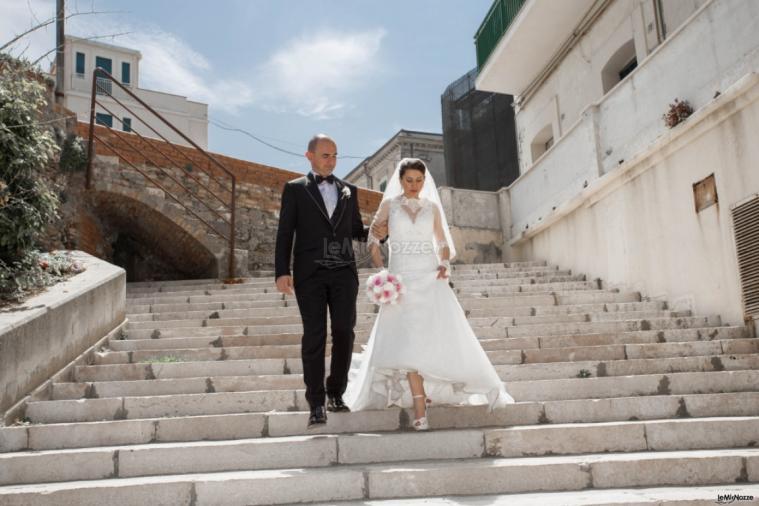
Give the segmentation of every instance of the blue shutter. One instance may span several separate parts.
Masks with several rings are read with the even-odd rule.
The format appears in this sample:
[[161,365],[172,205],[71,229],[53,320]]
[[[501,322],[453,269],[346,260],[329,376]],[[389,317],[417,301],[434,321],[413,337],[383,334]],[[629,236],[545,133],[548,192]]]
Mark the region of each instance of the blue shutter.
[[78,52],[76,54],[76,73],[79,74],[84,74],[85,72],[85,57],[84,53]]
[[96,67],[99,67],[105,70],[110,74],[112,74],[112,61],[111,59],[98,56],[96,56],[96,61],[95,63]]
[[125,116],[122,120],[122,130],[125,132],[130,132],[132,131],[131,124],[131,118]]
[[96,124],[102,125],[107,127],[112,128],[113,124],[113,118],[110,114],[100,113],[96,113]]
[[128,85],[131,83],[130,70],[130,63],[128,62],[122,62],[121,70],[122,78],[122,83]]

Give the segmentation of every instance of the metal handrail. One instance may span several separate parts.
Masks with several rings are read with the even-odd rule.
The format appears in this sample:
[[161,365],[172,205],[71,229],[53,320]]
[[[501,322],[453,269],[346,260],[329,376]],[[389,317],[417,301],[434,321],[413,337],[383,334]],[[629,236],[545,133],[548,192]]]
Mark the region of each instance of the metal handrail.
[[[227,176],[232,186],[229,190],[215,176],[211,171],[199,166],[208,176],[222,188],[231,193],[230,200],[228,204],[201,181],[190,175],[194,181],[221,202],[224,207],[229,210],[230,216],[228,220],[205,202],[194,192],[181,183],[142,153],[146,160],[169,177],[191,196],[199,201],[230,226],[230,231],[227,237],[192,210],[175,195],[128,160],[124,160],[152,184],[162,190],[210,229],[229,242],[228,278],[233,278],[235,273],[236,207],[236,176],[209,154],[128,88],[118,81],[108,72],[98,66],[93,73],[89,129],[88,157],[85,188],[90,189],[92,182],[92,170],[95,139],[118,156],[120,151],[103,139],[95,135],[95,111],[97,105],[110,112],[108,108],[100,102],[99,97],[107,97],[111,98],[172,147],[174,145],[137,114],[112,95],[112,89],[105,90],[99,84],[99,80],[105,78],[116,84],[125,94],[134,100],[160,120]],[[164,158],[169,159],[160,149],[156,148]],[[126,141],[131,148],[139,152],[132,144]],[[133,132],[144,140],[145,138],[137,132]],[[182,151],[174,146],[174,150]],[[182,153],[186,160],[190,159]]]

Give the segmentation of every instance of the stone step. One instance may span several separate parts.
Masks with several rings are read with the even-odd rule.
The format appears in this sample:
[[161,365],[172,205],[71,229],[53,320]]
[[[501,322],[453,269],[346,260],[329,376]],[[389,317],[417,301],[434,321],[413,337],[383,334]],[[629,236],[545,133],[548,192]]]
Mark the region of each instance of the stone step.
[[721,325],[721,319],[717,316],[703,317],[662,318],[605,322],[585,322],[566,324],[558,323],[523,325],[508,328],[508,337],[517,337],[533,335],[565,335],[632,331],[639,330],[654,330],[715,327]]
[[[274,369],[274,375],[213,375],[201,370],[199,376],[181,378],[137,379],[130,377],[108,381],[60,382],[52,384],[52,400],[133,396],[166,395],[174,394],[295,389],[302,387],[302,367],[294,360],[287,360],[293,367],[289,374],[282,374],[282,370]],[[759,369],[759,353],[747,355],[681,357],[662,359],[634,359],[624,360],[563,362],[513,365],[501,365],[494,360],[495,369],[506,383],[542,380],[569,379],[581,377],[611,377],[693,372],[733,371]],[[149,371],[144,371],[143,376],[149,376]]]
[[[567,276],[565,280],[560,277],[556,279],[535,277],[531,278],[520,278],[493,280],[473,286],[455,286],[454,291],[461,294],[536,292],[557,291],[586,290],[594,290],[599,289],[597,282],[579,281],[575,280],[576,276]],[[188,298],[202,296],[213,296],[236,295],[240,297],[252,297],[268,295],[281,295],[274,285],[262,286],[242,284],[238,285],[220,285],[224,288],[195,289],[191,290],[144,293],[127,293],[127,302],[131,304],[149,299],[156,303],[162,301],[174,301],[179,298]]]
[[[130,321],[156,321],[186,318],[195,319],[205,319],[217,313],[222,318],[237,315],[235,311],[251,316],[272,315],[270,316],[300,315],[297,305],[285,305],[284,301],[269,302],[264,306],[255,302],[240,302],[193,304],[142,305],[132,306],[127,309],[127,315]],[[636,302],[620,304],[592,304],[561,306],[523,306],[513,307],[505,304],[501,307],[465,308],[468,316],[473,317],[508,316],[547,316],[572,314],[653,312],[666,310],[666,304],[662,302]],[[359,299],[357,303],[357,313],[373,313],[377,311],[378,306]]]
[[[391,408],[382,410],[330,414],[328,424],[321,429],[306,429],[308,412],[233,412],[214,415],[198,415],[69,423],[65,421],[36,423],[19,427],[0,427],[0,452],[88,447],[102,445],[119,445],[158,442],[241,439],[274,436],[302,435],[320,433],[329,434],[408,430],[413,411]],[[489,412],[482,406],[432,406],[428,412],[432,429],[527,426],[549,424],[618,422],[632,420],[694,419],[713,417],[759,417],[759,392],[721,394],[671,395],[594,400],[588,399],[572,401],[548,401],[540,403],[518,403]]]
[[[576,336],[570,340],[562,336],[531,338],[481,339],[484,348],[494,356],[496,351],[514,351],[512,363],[556,362],[570,359],[583,360],[587,349],[598,350],[599,356],[620,356],[629,358],[676,357],[713,354],[718,355],[745,354],[756,353],[759,340],[748,338],[744,327],[723,327],[717,332],[704,337],[699,329],[654,331],[643,331],[614,335]],[[159,349],[152,355],[124,352],[115,356],[124,361],[124,353],[127,361],[111,365],[75,366],[74,376],[79,381],[91,381],[101,378],[118,379],[117,370],[132,378],[135,370],[143,371],[136,379],[147,379],[153,377],[189,377],[182,369],[202,371],[203,366],[216,372],[201,373],[194,376],[257,374],[277,374],[281,371],[300,371],[301,365],[298,359],[258,359],[249,365],[243,366],[240,360],[235,360],[226,355],[226,360],[220,360],[224,355],[221,350],[209,354],[214,360],[210,362],[199,362],[200,355],[194,355],[191,349],[185,354],[188,360],[195,357],[195,361],[179,361],[179,354]],[[233,336],[221,338],[223,345],[250,346],[282,344],[288,346],[299,345],[301,334],[283,334],[256,336]],[[155,343],[178,341],[185,344],[192,337],[135,341]],[[153,357],[153,363],[132,363],[136,360],[146,360]],[[359,343],[367,340],[365,335],[358,339]],[[501,355],[501,361],[505,360],[510,355]],[[217,372],[226,369],[234,372],[226,373]],[[158,376],[169,373],[180,376]],[[170,359],[154,360],[162,357],[174,357]],[[645,346],[671,344],[675,346]],[[128,343],[128,341],[114,341],[113,343]],[[214,338],[214,342],[218,343],[219,338]]]
[[454,288],[455,293],[462,296],[471,295],[482,295],[497,296],[518,293],[557,292],[565,291],[563,292],[586,290],[600,291],[597,283],[585,281],[574,281],[570,282],[542,283],[533,284],[505,285]]
[[[547,291],[542,293],[522,293],[501,295],[475,294],[459,296],[460,304],[465,308],[477,308],[515,306],[546,306],[603,303],[621,303],[640,302],[641,298],[640,294],[636,292],[617,292],[593,290],[558,292]],[[127,299],[127,307],[163,304],[204,303],[223,303],[254,302],[262,307],[269,307],[273,304],[284,303],[294,306],[298,304],[294,296],[275,293],[248,295],[244,297],[235,294],[217,295],[207,295],[187,297],[178,297],[170,296],[158,298],[152,297]]]
[[[27,407],[27,416],[32,420],[43,423],[74,421],[87,421],[204,414],[217,414],[225,412],[252,412],[270,410],[288,411],[307,408],[303,389],[290,389],[235,392],[208,392],[205,388],[203,393],[168,395],[127,396],[113,398],[41,401],[30,402]],[[630,376],[520,381],[512,381],[505,385],[507,390],[517,402],[561,400],[565,401],[663,395],[682,395],[704,393],[720,393],[753,392],[758,390],[759,371],[749,370],[692,372]]]
[[664,452],[645,452],[514,458],[480,458],[456,460],[430,460],[397,466],[391,463],[375,464],[348,464],[322,468],[299,468],[125,478],[108,478],[84,482],[71,482],[8,486],[0,488],[0,500],[4,505],[13,506],[33,502],[38,505],[67,504],[89,505],[114,503],[145,504],[282,504],[302,502],[472,495],[582,490],[590,486],[600,489],[628,487],[687,486],[759,481],[759,449],[726,449]]
[[[235,283],[225,283],[218,280],[200,280],[196,283],[167,284],[151,286],[136,286],[131,284],[127,284],[127,292],[128,296],[143,294],[150,294],[157,295],[174,293],[179,294],[189,292],[209,290],[231,290],[274,287],[275,283],[274,279],[256,277],[258,278],[243,278]],[[540,267],[542,268],[519,269],[509,269],[495,270],[484,273],[451,271],[450,280],[466,282],[470,281],[479,282],[519,279],[529,280],[533,278],[573,276],[581,276],[584,280],[584,275],[572,275],[571,271]],[[374,268],[371,272],[360,273],[358,279],[363,282],[378,271]]]
[[[232,360],[262,358],[300,358],[299,334],[284,334],[293,337],[285,340],[290,343],[263,344],[271,339],[258,339],[254,336],[146,339],[115,340],[111,342],[111,350],[96,352],[93,360],[96,365],[147,362],[214,360]],[[695,342],[674,343],[618,344],[590,346],[529,348],[510,348],[506,338],[502,344],[487,338],[487,345],[484,349],[493,363],[512,363],[553,362],[596,359],[617,360],[628,358],[653,358],[731,353],[755,353],[757,340],[718,340]],[[354,344],[354,352],[359,353],[366,340],[364,332]],[[518,341],[514,345],[520,342],[520,338],[510,338]]]
[[336,465],[394,463],[430,460],[452,460],[491,457],[511,458],[556,455],[698,450],[748,447],[759,438],[759,416],[715,419],[623,422],[599,424],[564,424],[552,426],[513,427],[497,429],[462,429],[422,433],[400,432],[274,437],[225,441],[207,441],[147,444],[0,454],[0,466],[11,470],[0,475],[0,485],[6,485],[113,478],[263,469],[326,467]]
[[[583,321],[583,316],[574,316],[570,315],[565,317],[566,322],[558,323],[541,323],[513,325],[514,321],[509,319],[486,318],[469,320],[471,326],[478,337],[515,337],[553,335],[568,335],[633,331],[640,330],[654,330],[714,327],[721,325],[719,316],[639,319],[616,321],[593,322]],[[238,318],[234,319],[193,321],[189,320],[176,320],[168,322],[137,322],[133,324],[137,328],[129,327],[124,332],[127,339],[140,339],[166,337],[182,337],[273,334],[278,333],[302,333],[302,326],[300,322],[295,323],[265,324],[258,318]],[[374,316],[365,314],[357,320],[355,332],[370,329],[374,323]]]
[[[278,314],[270,309],[270,315],[252,315],[249,310],[214,311],[210,315],[185,313],[173,314],[174,319],[130,320],[126,326],[127,330],[180,328],[191,327],[250,325],[289,325],[301,323],[300,313],[296,310],[289,313]],[[675,312],[671,311],[632,311],[626,312],[577,313],[536,316],[531,315],[521,316],[491,315],[475,316],[471,315],[467,318],[472,326],[482,326],[505,325],[510,326],[552,323],[589,322],[600,322],[670,318],[685,318],[691,316],[690,311]],[[372,322],[377,318],[373,308],[367,308],[372,312],[357,312],[357,324]]]
[[[215,311],[225,309],[272,308],[297,308],[297,302],[294,297],[290,296],[273,300],[250,300],[224,296],[228,300],[216,300],[218,297],[206,297],[204,301],[190,302],[180,297],[178,302],[153,304],[127,304],[127,314],[171,312],[181,312],[187,310],[206,310]],[[492,309],[501,310],[506,307],[511,308],[534,307],[537,315],[543,311],[552,311],[554,307],[568,308],[574,306],[556,306],[556,298],[551,294],[544,295],[517,295],[509,297],[495,298],[485,298],[477,297],[459,298],[461,306],[466,309]],[[594,305],[602,312],[608,301],[601,301]],[[608,291],[610,301],[619,296]],[[581,311],[564,311],[568,312],[583,312]],[[370,307],[375,304],[365,304]],[[366,303],[358,301],[360,305]]]
[[[759,497],[759,484],[742,483],[730,485],[726,484],[703,486],[636,488],[612,488],[566,492],[547,492],[461,496],[449,496],[429,498],[405,499],[341,501],[338,506],[415,506],[435,504],[441,506],[542,506],[551,505],[574,506],[615,506],[628,505],[646,506],[650,505],[661,506],[712,506],[721,499],[726,502],[742,497],[747,501],[750,496]],[[335,502],[311,503],[314,506],[335,506]]]
[[759,354],[713,355],[643,359],[572,361],[545,363],[525,363],[512,365],[502,364],[493,365],[504,382],[552,379],[565,379],[583,377],[598,377],[661,374],[680,372],[704,372],[730,370],[746,370],[759,369]]
[[137,363],[79,366],[75,367],[74,374],[74,380],[80,382],[134,380],[184,378],[191,378],[213,376],[231,376],[291,374],[290,366],[294,366],[301,360],[271,359],[256,359],[254,360],[237,360],[154,363]]
[[532,275],[521,277],[499,277],[480,279],[456,279],[452,277],[449,280],[455,289],[482,289],[492,287],[504,287],[518,285],[555,283],[569,283],[581,281],[586,282],[585,276],[580,274],[575,275],[566,273],[558,274],[563,271],[556,271],[550,275],[536,276]]
[[[262,288],[272,288],[275,284],[274,279],[246,278],[239,283],[229,284],[214,280],[201,280],[197,283],[191,283],[169,284],[152,286],[133,286],[130,282],[127,286],[127,294],[131,296],[169,294],[191,291],[195,291]],[[531,279],[554,278],[571,278],[575,280],[585,280],[584,275],[572,275],[571,271],[546,268],[537,268],[533,269],[513,271],[509,270],[499,271],[492,271],[488,273],[467,273],[451,272],[450,279],[453,283],[476,284],[487,284],[488,281],[507,280],[517,283],[520,278],[523,283],[530,283]],[[359,275],[359,281],[363,283],[371,276],[367,273]]]
[[192,296],[171,296],[171,295],[155,297],[156,296],[130,298],[126,299],[127,307],[138,305],[146,305],[176,303],[196,303],[219,302],[233,302],[242,300],[249,301],[260,301],[266,303],[270,303],[273,301],[280,301],[289,300],[295,303],[295,297],[273,292],[267,293],[245,294],[243,295],[231,293],[223,294],[211,294],[209,291],[207,294]]

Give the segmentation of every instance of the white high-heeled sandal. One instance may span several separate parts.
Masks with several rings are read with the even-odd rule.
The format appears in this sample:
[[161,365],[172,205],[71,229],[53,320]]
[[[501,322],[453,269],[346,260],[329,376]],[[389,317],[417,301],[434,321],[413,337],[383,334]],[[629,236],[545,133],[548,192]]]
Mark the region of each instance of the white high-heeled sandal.
[[[429,425],[428,420],[426,415],[427,413],[427,407],[428,403],[425,399],[425,416],[414,420],[412,427],[417,431],[425,431],[429,430]],[[421,398],[426,398],[426,395],[415,395],[411,397],[414,399]]]

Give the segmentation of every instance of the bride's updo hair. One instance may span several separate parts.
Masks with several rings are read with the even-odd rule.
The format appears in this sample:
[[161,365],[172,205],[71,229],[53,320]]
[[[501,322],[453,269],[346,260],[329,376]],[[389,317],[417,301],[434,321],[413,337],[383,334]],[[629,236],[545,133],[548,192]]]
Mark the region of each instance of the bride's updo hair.
[[408,170],[417,170],[425,174],[427,168],[425,164],[421,159],[415,158],[405,158],[401,160],[399,167],[399,177],[403,179],[404,173]]

